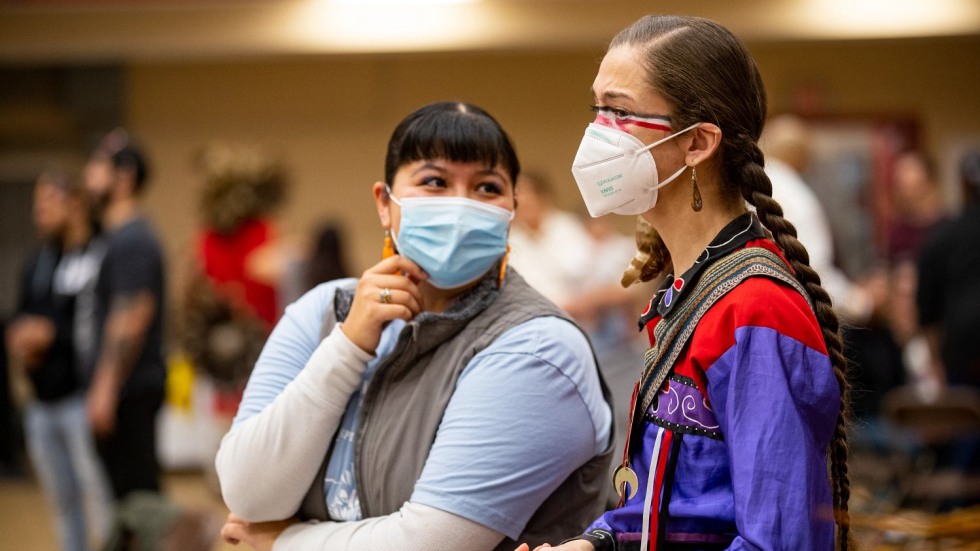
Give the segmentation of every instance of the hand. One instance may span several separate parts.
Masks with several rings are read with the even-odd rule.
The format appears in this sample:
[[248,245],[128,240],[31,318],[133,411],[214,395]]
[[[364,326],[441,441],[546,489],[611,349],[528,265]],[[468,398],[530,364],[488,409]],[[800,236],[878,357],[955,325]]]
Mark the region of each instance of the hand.
[[283,531],[297,522],[293,519],[258,523],[250,523],[233,514],[229,514],[228,518],[221,530],[221,536],[224,541],[233,545],[244,543],[257,551],[271,551],[275,541]]
[[53,342],[55,337],[55,326],[48,318],[36,315],[25,315],[17,318],[7,331],[7,345],[12,357],[28,369],[37,368]]
[[355,344],[368,353],[373,353],[379,344],[382,330],[387,323],[395,319],[410,320],[422,310],[422,297],[417,284],[428,277],[418,265],[404,257],[396,255],[383,260],[365,271],[359,281],[350,311],[340,330]]
[[96,436],[105,436],[110,434],[114,431],[118,401],[118,385],[112,376],[101,369],[96,374],[93,380],[87,396],[87,412],[92,431]]

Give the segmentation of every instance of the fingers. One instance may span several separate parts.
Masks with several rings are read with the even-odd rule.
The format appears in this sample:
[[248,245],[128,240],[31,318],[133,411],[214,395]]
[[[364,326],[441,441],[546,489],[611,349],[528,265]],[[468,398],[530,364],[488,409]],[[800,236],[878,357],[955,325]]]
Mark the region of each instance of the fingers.
[[400,255],[395,255],[382,261],[365,271],[364,275],[373,274],[402,274],[408,277],[417,283],[427,278],[427,274],[415,263],[408,259]]
[[[519,547],[513,551],[530,551],[529,545],[526,543],[522,543]],[[547,543],[537,546],[533,551],[539,551],[545,549],[553,547]]]
[[[364,291],[369,296],[365,298],[373,298],[384,303],[383,291],[388,288],[389,300],[388,304],[402,304],[417,313],[421,310],[422,299],[421,292],[416,284],[407,277],[400,275],[378,274],[365,274],[362,280],[365,284]],[[374,296],[369,295],[376,292]]]
[[341,329],[350,340],[366,352],[373,353],[380,341],[380,335],[385,324],[395,319],[410,320],[422,310],[423,299],[417,283],[427,277],[415,263],[403,257],[396,255],[380,262],[363,273],[359,281],[351,309]]

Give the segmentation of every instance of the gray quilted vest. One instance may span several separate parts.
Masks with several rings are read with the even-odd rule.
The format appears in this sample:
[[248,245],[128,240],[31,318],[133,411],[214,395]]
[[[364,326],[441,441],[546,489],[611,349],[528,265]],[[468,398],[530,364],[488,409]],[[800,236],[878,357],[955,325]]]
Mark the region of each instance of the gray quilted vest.
[[[571,321],[565,313],[530,287],[515,271],[509,269],[503,284],[498,291],[495,277],[489,277],[457,300],[444,314],[422,313],[404,327],[393,350],[377,367],[364,395],[355,442],[355,477],[363,519],[397,512],[412,494],[459,376],[472,358],[506,331],[533,318],[551,316]],[[519,539],[534,547],[545,542],[556,543],[581,532],[604,511],[608,468],[612,454],[613,438],[606,449],[573,472],[541,505],[530,519]],[[301,507],[300,516],[306,519],[328,520],[323,483],[330,451],[326,451],[324,460]],[[351,288],[338,290],[332,311],[325,315],[322,334],[327,335],[349,312]],[[507,538],[495,549],[512,551],[518,543]],[[609,391],[599,375],[605,400],[612,405]]]

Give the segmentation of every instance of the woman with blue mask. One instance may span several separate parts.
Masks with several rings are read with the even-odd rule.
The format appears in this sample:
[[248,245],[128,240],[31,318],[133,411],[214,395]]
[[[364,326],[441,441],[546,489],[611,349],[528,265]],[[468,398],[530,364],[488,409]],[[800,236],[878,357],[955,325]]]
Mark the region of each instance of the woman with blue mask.
[[847,401],[846,367],[836,316],[804,249],[776,201],[758,144],[766,114],[766,95],[759,72],[743,44],[729,30],[712,21],[693,17],[647,16],[615,36],[593,81],[595,120],[587,128],[571,170],[591,215],[639,215],[645,227],[637,239],[640,251],[623,281],[648,281],[667,273],[639,320],[651,339],[631,401],[628,435],[612,479],[620,504],[596,519],[586,531],[552,549],[556,551],[757,550],[827,551],[848,548],[848,492],[844,413]]
[[610,406],[586,336],[565,314],[531,288],[506,263],[508,228],[513,217],[519,162],[506,133],[490,115],[469,103],[434,103],[413,112],[397,126],[388,145],[384,180],[373,184],[373,196],[385,238],[382,260],[356,278],[323,283],[287,308],[256,365],[232,428],[223,441],[216,460],[223,496],[232,513],[222,533],[226,541],[246,543],[256,549],[430,550],[450,547],[471,550],[512,549],[517,541],[545,542],[570,531],[582,530],[603,508],[612,437]]

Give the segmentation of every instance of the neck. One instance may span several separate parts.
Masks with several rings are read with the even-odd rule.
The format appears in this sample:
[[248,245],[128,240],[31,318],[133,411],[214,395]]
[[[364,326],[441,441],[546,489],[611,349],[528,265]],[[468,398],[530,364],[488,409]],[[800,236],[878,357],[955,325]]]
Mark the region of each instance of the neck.
[[453,289],[441,289],[424,282],[419,286],[423,301],[422,310],[435,313],[440,313],[445,311],[456,297],[480,283],[482,278],[474,282],[459,288]]
[[117,198],[113,200],[106,207],[102,217],[102,220],[106,230],[113,230],[123,225],[136,218],[139,214],[138,204],[134,198],[129,197],[127,198]]
[[720,201],[720,197],[704,198],[705,209],[695,213],[690,206],[690,197],[685,197],[687,204],[670,205],[658,203],[655,208],[641,216],[657,230],[670,254],[675,276],[682,274],[690,268],[704,250],[725,226],[746,211],[745,205],[740,202],[729,207],[709,208],[709,200]]
[[941,198],[935,193],[930,193],[923,197],[919,207],[912,210],[911,217],[914,221],[923,225],[931,223],[941,217],[943,207]]
[[63,246],[64,251],[78,248],[84,246],[89,240],[91,236],[91,228],[85,220],[81,220],[69,224],[64,235]]

